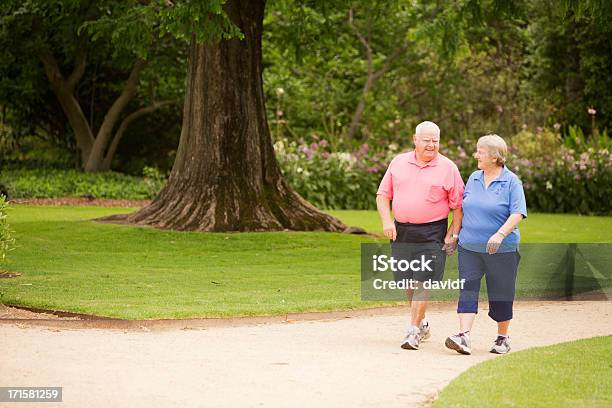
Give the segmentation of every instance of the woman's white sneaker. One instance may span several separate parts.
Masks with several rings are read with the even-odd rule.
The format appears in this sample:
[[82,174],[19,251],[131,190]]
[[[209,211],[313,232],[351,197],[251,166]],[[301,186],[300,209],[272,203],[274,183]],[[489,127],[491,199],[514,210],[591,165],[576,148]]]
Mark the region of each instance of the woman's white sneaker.
[[509,352],[511,348],[510,345],[510,340],[508,336],[498,336],[494,342],[494,343],[490,351],[491,353],[500,354],[505,354]]

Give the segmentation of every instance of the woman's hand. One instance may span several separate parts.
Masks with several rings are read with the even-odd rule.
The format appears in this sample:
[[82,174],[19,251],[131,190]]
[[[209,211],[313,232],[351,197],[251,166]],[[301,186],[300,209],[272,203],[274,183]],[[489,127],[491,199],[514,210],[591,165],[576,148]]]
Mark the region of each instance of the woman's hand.
[[504,238],[504,237],[501,233],[497,232],[496,233],[492,235],[489,239],[487,243],[486,249],[488,254],[495,254],[498,250]]
[[457,238],[453,238],[452,235],[447,235],[444,240],[444,245],[442,248],[443,251],[445,251],[447,256],[451,256],[453,254],[457,247],[458,240]]
[[395,223],[391,221],[388,221],[383,224],[383,230],[385,237],[395,242],[397,234],[396,230]]

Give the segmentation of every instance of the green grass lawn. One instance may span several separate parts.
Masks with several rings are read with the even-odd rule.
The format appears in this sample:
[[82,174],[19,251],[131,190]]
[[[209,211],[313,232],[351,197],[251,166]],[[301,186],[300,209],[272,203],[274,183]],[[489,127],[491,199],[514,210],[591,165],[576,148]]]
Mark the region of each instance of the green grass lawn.
[[570,342],[546,347],[529,349],[486,361],[471,368],[452,381],[441,393],[438,399],[433,403],[433,408],[460,407],[480,407],[484,406],[501,407],[612,407],[612,379],[610,361],[612,353],[612,336],[608,336]]
[[[529,243],[567,243],[571,242],[584,243],[612,243],[612,217],[596,217],[571,214],[531,214],[519,224],[522,242]],[[344,210],[342,211],[328,211],[348,224],[362,227],[368,231],[382,235],[381,224],[377,211],[362,211]]]
[[[107,214],[133,211],[125,208],[66,207],[15,205],[9,211],[9,220],[15,232],[18,248],[10,254],[2,269],[23,273],[19,278],[0,279],[0,299],[2,303],[133,319],[148,318],[198,317],[283,314],[291,312],[361,308],[382,303],[360,301],[360,243],[377,242],[377,238],[342,234],[285,232],[273,233],[197,233],[164,231],[148,228],[95,223],[89,219]],[[588,217],[534,214],[521,225],[523,242],[612,242],[612,217]],[[360,226],[373,233],[378,230],[378,215],[372,211],[331,211],[348,224]]]

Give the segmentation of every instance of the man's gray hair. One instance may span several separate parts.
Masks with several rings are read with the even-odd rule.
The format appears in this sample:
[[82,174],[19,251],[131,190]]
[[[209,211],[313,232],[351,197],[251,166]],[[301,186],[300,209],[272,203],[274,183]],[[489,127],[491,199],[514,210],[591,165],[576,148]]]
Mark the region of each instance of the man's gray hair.
[[440,130],[438,126],[434,122],[428,121],[423,121],[416,126],[415,134],[418,135],[426,131],[430,131],[427,133],[433,133],[437,136],[440,137]]

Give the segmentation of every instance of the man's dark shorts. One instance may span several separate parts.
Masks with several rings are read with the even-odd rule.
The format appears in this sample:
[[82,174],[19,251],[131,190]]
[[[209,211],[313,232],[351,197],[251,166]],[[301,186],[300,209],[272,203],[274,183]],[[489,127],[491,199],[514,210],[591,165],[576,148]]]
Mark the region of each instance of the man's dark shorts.
[[417,267],[415,271],[412,267],[402,271],[398,270],[393,272],[395,281],[400,281],[404,279],[411,279],[423,282],[428,280],[435,281],[441,281],[443,277],[446,257],[446,253],[442,249],[447,231],[448,221],[446,218],[441,220],[428,223],[420,224],[402,223],[395,221],[397,235],[395,241],[391,241],[391,253],[393,258],[399,261],[403,259],[402,266],[406,267],[406,264],[416,260],[412,265]]

